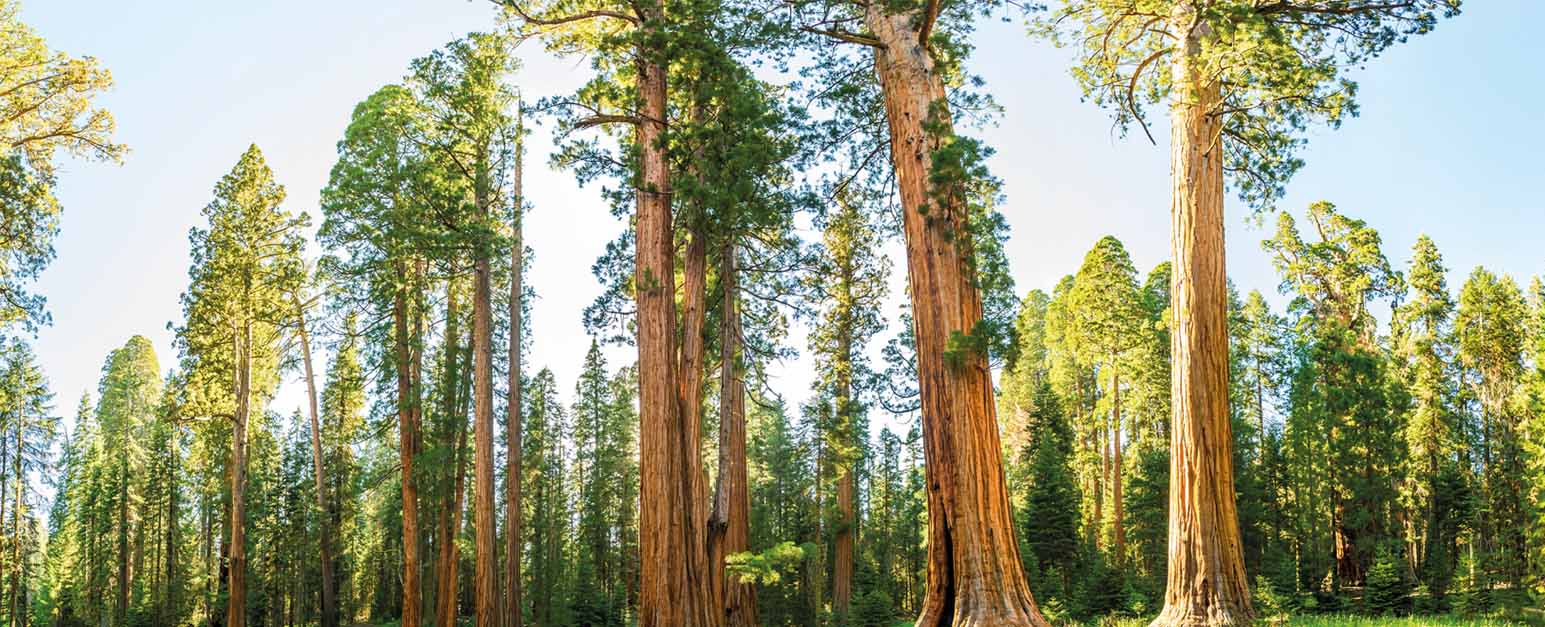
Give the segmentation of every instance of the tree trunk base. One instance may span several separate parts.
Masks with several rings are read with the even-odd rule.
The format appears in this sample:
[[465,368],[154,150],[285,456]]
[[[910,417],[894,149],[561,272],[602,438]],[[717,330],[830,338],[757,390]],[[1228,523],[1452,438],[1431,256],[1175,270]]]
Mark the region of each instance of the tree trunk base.
[[1009,626],[1050,627],[1050,623],[1037,611],[1024,612],[1016,608],[982,608],[972,611],[955,612],[953,617],[944,616],[942,612],[925,610],[915,623],[916,627],[948,626],[953,627],[990,627]]
[[1223,627],[1246,626],[1254,624],[1253,614],[1249,609],[1224,604],[1210,606],[1188,605],[1167,605],[1156,619],[1149,624],[1149,627]]

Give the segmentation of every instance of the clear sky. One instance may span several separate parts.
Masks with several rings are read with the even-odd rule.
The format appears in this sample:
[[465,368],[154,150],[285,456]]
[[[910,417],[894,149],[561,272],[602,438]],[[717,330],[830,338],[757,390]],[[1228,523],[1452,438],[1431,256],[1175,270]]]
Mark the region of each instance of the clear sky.
[[[188,266],[187,236],[217,181],[250,143],[259,144],[289,194],[289,208],[316,213],[317,200],[353,105],[380,86],[400,79],[411,59],[469,31],[494,28],[494,9],[482,0],[269,0],[264,2],[23,0],[22,16],[59,49],[98,57],[114,74],[118,86],[101,100],[118,118],[118,139],[132,149],[123,166],[68,163],[58,180],[64,215],[56,260],[35,288],[46,297],[55,322],[38,334],[37,346],[63,415],[72,416],[82,391],[95,389],[106,354],[136,333],[152,339],[164,369],[176,363],[167,324],[178,319]],[[1360,69],[1362,115],[1337,130],[1312,130],[1303,168],[1281,206],[1296,211],[1324,198],[1380,230],[1390,260],[1403,268],[1418,233],[1432,235],[1447,260],[1453,290],[1478,263],[1523,280],[1545,272],[1545,204],[1538,192],[1545,179],[1545,82],[1538,25],[1545,22],[1545,3],[1537,0],[1469,0],[1462,15]],[[1107,113],[1081,101],[1064,52],[1026,38],[1019,24],[984,23],[971,66],[1005,110],[997,126],[982,132],[997,151],[989,165],[1004,181],[1012,235],[1007,248],[1019,289],[1050,288],[1101,235],[1112,234],[1124,241],[1142,272],[1168,257],[1168,158],[1163,119],[1155,126],[1160,145],[1114,135]],[[549,133],[539,129],[528,157],[527,194],[535,208],[525,227],[535,255],[534,365],[553,367],[564,392],[570,391],[589,341],[579,313],[600,291],[589,266],[623,225],[609,215],[596,187],[579,188],[571,174],[546,168]],[[1276,277],[1259,245],[1270,229],[1252,226],[1240,205],[1232,202],[1227,225],[1229,271],[1242,290],[1258,288],[1280,306]],[[589,68],[583,59],[553,59],[533,46],[520,52],[527,65],[516,80],[530,99],[566,92],[582,82]],[[774,387],[795,403],[805,396],[811,371],[797,361],[777,369]],[[273,409],[290,414],[301,400],[291,383]],[[624,350],[616,350],[612,366],[631,361]]]

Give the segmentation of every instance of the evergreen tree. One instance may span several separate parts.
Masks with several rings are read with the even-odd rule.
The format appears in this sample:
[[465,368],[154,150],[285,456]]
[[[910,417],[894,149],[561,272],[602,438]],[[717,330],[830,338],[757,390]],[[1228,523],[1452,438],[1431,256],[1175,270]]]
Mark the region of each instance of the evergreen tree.
[[1382,253],[1378,233],[1363,222],[1338,213],[1330,203],[1320,202],[1309,207],[1308,218],[1320,240],[1304,241],[1291,214],[1281,214],[1275,238],[1262,243],[1284,277],[1283,291],[1294,295],[1300,333],[1306,342],[1303,367],[1297,374],[1288,424],[1289,435],[1305,448],[1292,451],[1307,472],[1300,478],[1306,491],[1320,490],[1326,476],[1310,469],[1321,455],[1333,484],[1327,497],[1335,563],[1334,578],[1337,585],[1361,583],[1379,544],[1392,536],[1390,516],[1385,505],[1394,499],[1393,482],[1401,461],[1402,447],[1386,384],[1386,358],[1378,345],[1370,306],[1375,300],[1396,294],[1401,282]]
[[1471,386],[1479,405],[1474,427],[1480,437],[1478,457],[1482,503],[1478,542],[1487,556],[1483,567],[1516,586],[1524,574],[1525,533],[1523,480],[1526,470],[1515,394],[1523,379],[1528,307],[1521,291],[1510,276],[1498,276],[1479,266],[1472,272],[1462,288],[1454,324],[1463,381]]
[[[1458,14],[1458,0],[1422,0],[1396,3],[1350,2],[1328,10],[1319,3],[1179,0],[1074,0],[1035,20],[1033,29],[1075,49],[1074,73],[1088,99],[1113,111],[1120,130],[1138,124],[1152,142],[1147,107],[1168,104],[1171,129],[1170,151],[1175,365],[1173,450],[1181,451],[1172,457],[1173,524],[1178,533],[1171,545],[1170,578],[1164,610],[1156,625],[1237,624],[1253,617],[1234,510],[1232,490],[1209,490],[1209,486],[1232,484],[1228,362],[1214,357],[1227,351],[1228,294],[1223,242],[1226,171],[1232,190],[1257,210],[1268,208],[1283,194],[1286,182],[1301,166],[1299,137],[1312,122],[1335,126],[1356,112],[1356,85],[1343,72],[1410,36],[1430,31],[1439,17]],[[1217,559],[1178,559],[1199,550],[1215,554]],[[1195,522],[1177,506],[1198,502]]]
[[1408,456],[1402,497],[1410,510],[1416,532],[1411,548],[1423,548],[1415,569],[1434,596],[1442,597],[1452,572],[1455,550],[1451,509],[1438,509],[1438,483],[1443,472],[1456,472],[1462,459],[1460,454],[1466,438],[1457,418],[1454,370],[1455,350],[1451,327],[1455,304],[1446,284],[1447,269],[1433,241],[1425,235],[1418,238],[1406,278],[1410,293],[1396,311],[1392,321],[1392,335],[1399,374],[1409,390],[1410,402],[1404,429]]
[[202,213],[209,226],[191,230],[190,289],[183,295],[184,321],[176,335],[189,378],[189,399],[179,411],[182,416],[215,418],[230,421],[229,549],[225,559],[229,563],[228,600],[225,627],[244,627],[248,618],[246,504],[248,425],[253,414],[261,415],[263,405],[276,385],[280,350],[278,322],[287,319],[290,306],[287,298],[305,276],[300,256],[303,243],[300,231],[308,226],[308,218],[283,211],[284,188],[277,183],[255,144],[245,151],[233,169],[215,186],[215,197]]

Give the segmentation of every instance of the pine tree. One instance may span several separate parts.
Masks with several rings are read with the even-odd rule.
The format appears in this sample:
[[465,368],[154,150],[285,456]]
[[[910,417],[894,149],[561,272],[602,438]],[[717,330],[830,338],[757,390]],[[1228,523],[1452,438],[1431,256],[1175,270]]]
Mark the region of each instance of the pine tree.
[[835,505],[833,518],[832,607],[837,617],[845,616],[850,608],[854,573],[855,539],[858,535],[857,471],[864,463],[863,454],[868,437],[863,384],[872,378],[864,353],[869,342],[884,326],[878,310],[887,293],[888,266],[872,245],[879,235],[861,207],[844,201],[825,223],[823,239],[809,282],[820,316],[809,342],[824,377],[820,380],[821,393],[832,399],[831,423],[822,425],[827,468],[831,471]]
[[1095,429],[1104,486],[1108,486],[1111,506],[1109,521],[1100,520],[1096,523],[1108,533],[1110,551],[1118,568],[1124,562],[1126,549],[1124,510],[1122,487],[1124,475],[1122,435],[1124,431],[1121,396],[1123,367],[1129,353],[1141,343],[1144,333],[1136,272],[1124,247],[1119,240],[1106,235],[1086,255],[1077,275],[1068,302],[1069,323],[1067,331],[1074,350],[1082,352],[1087,363],[1095,365],[1100,396],[1109,413],[1098,418]]
[[1410,406],[1404,427],[1406,444],[1409,452],[1404,491],[1417,532],[1414,546],[1425,547],[1417,569],[1433,596],[1442,597],[1452,570],[1453,541],[1445,531],[1451,512],[1437,508],[1439,471],[1461,463],[1459,454],[1465,438],[1454,407],[1457,394],[1453,384],[1455,350],[1451,329],[1455,304],[1445,281],[1447,270],[1433,241],[1423,234],[1415,243],[1410,267],[1405,277],[1411,293],[1392,319],[1392,338],[1402,378],[1409,382]]
[[[53,395],[31,347],[20,340],[11,340],[0,346],[0,463],[5,464],[0,469],[0,501],[9,505],[0,509],[0,555],[5,566],[0,566],[0,589],[8,592],[0,601],[8,612],[10,625],[24,625],[31,612],[30,602],[37,588],[41,554],[47,542],[41,522],[41,494],[31,477],[48,470],[57,429],[57,418],[51,416]],[[7,508],[10,520],[4,520]]]

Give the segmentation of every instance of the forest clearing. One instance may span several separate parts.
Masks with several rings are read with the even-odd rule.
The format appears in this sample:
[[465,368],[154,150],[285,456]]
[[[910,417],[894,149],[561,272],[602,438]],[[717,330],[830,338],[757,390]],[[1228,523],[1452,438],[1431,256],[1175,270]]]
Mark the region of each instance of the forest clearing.
[[1525,26],[1545,18],[1545,4],[1520,1],[1382,0],[292,0],[245,4],[0,1],[0,627],[708,627],[1081,626],[1508,627],[1545,624],[1545,209],[1540,199],[1538,40]]

